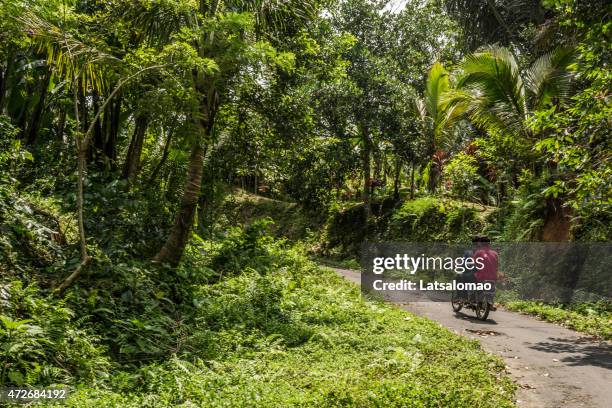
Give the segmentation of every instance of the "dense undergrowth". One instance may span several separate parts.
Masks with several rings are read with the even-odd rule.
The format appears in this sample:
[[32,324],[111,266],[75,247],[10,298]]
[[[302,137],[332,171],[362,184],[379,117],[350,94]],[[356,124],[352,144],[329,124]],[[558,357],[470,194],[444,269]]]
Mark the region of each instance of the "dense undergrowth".
[[231,225],[247,225],[254,220],[267,218],[274,220],[274,233],[278,236],[310,243],[311,254],[338,262],[350,262],[358,257],[361,244],[366,240],[428,242],[432,241],[449,242],[469,242],[473,235],[492,227],[486,218],[493,212],[490,207],[477,205],[447,198],[425,197],[396,201],[390,198],[381,198],[373,201],[371,219],[365,223],[363,203],[349,203],[337,204],[329,208],[325,217],[315,216],[296,204],[262,197],[247,193],[241,190],[237,190],[227,195],[222,205],[223,213],[229,214],[225,221]]
[[214,239],[193,241],[181,266],[173,271],[135,259],[128,250],[114,262],[102,256],[64,297],[52,293],[58,266],[12,268],[31,255],[29,243],[54,255],[50,258],[70,264],[61,249],[70,254],[69,245],[55,243],[54,229],[30,230],[36,215],[30,212],[27,200],[22,205],[2,213],[3,228],[21,216],[25,236],[9,235],[13,246],[3,248],[0,308],[1,384],[38,386],[65,385],[71,387],[67,407],[217,406],[512,406],[513,385],[504,373],[503,362],[484,353],[476,342],[465,340],[429,321],[381,303],[363,300],[357,288],[305,258],[303,248],[269,236],[270,224],[265,221],[254,222],[244,228],[229,228]]
[[[331,207],[326,220],[314,222],[299,206],[281,201],[266,199],[243,192],[232,196],[227,200],[234,206],[228,212],[235,215],[232,219],[239,224],[246,225],[256,219],[274,219],[281,227],[274,230],[280,236],[302,240],[307,243],[311,257],[321,264],[359,270],[359,254],[361,243],[366,240],[379,241],[443,242],[468,243],[473,235],[485,233],[500,241],[518,241],[534,238],[541,223],[537,221],[542,214],[542,208],[532,205],[529,189],[525,186],[519,194],[524,199],[504,208],[495,208],[446,198],[424,197],[396,202],[390,199],[374,201],[373,212],[369,225],[364,222],[363,204],[357,203]],[[509,309],[536,316],[581,332],[607,339],[611,338],[612,317],[609,308],[609,302],[558,304],[545,304],[532,301],[520,301],[509,293],[499,294],[498,301]],[[609,233],[599,222],[590,227],[588,219],[578,225],[573,234],[581,241],[604,241]],[[304,233],[309,230],[305,226],[319,227],[319,234]],[[296,230],[291,228],[292,222],[301,227],[302,234],[295,234]]]

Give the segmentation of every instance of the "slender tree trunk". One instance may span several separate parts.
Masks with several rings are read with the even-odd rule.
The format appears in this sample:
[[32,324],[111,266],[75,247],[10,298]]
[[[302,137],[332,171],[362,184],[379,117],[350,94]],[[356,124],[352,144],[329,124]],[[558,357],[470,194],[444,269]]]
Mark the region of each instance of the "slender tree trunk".
[[371,211],[371,197],[370,193],[371,179],[371,143],[367,126],[362,125],[362,158],[363,184],[362,200],[364,205],[364,213],[366,221],[369,219]]
[[27,136],[26,143],[29,145],[33,144],[36,141],[44,109],[52,72],[50,68],[47,69],[41,83],[40,95],[37,103],[33,110],[27,132]]
[[111,169],[114,170],[117,164],[117,151],[116,147],[118,136],[120,121],[122,99],[121,92],[118,95],[114,97],[109,109],[109,126],[105,141],[104,150],[106,156],[109,160]]
[[[17,126],[21,131],[21,137],[24,137],[27,133],[28,120],[31,102],[31,98],[26,98],[24,103],[17,118]],[[31,94],[32,90],[26,81],[25,87],[25,91],[27,95]]]
[[6,69],[2,72],[2,79],[0,82],[0,114],[8,115],[8,102],[10,94],[10,81],[14,70],[15,64],[14,62],[15,54],[13,47],[10,47],[8,51],[7,60],[7,65]]
[[151,186],[158,174],[161,169],[166,161],[169,154],[169,149],[173,133],[173,128],[170,128],[163,150],[162,156],[159,162],[153,171],[147,183]]
[[136,178],[140,167],[140,163],[144,139],[148,123],[148,119],[145,115],[140,115],[136,118],[135,123],[134,133],[131,140],[123,170],[123,178],[128,181],[128,184],[132,184]]
[[[81,261],[75,269],[55,290],[56,293],[60,293],[73,284],[84,270],[91,263],[92,258],[88,255],[84,222],[84,200],[83,196],[84,188],[84,182],[88,151],[88,138],[86,132],[78,132],[76,144],[78,153],[77,162],[77,200],[78,228],[81,247]],[[75,104],[75,111],[78,118],[78,109]],[[77,121],[77,130],[78,128],[78,119]]]
[[87,129],[89,126],[88,116],[87,99],[84,91],[82,87],[82,79],[78,79],[78,103],[79,111],[78,109],[79,115],[79,120],[82,129]]
[[169,237],[154,259],[156,262],[165,263],[175,267],[180,261],[189,237],[193,223],[195,211],[199,198],[203,169],[203,164],[205,153],[201,139],[195,142],[191,153],[184,191],[178,211]]
[[[104,142],[102,121],[100,117],[95,122],[93,130],[93,142],[90,146],[88,154],[89,161],[93,161],[94,159],[99,168],[103,168],[103,153]],[[95,90],[92,94],[93,106],[93,111],[97,113],[100,108],[99,103],[99,94]],[[108,110],[104,109],[104,115],[105,117]]]
[[59,114],[56,127],[57,136],[58,136],[60,140],[65,141],[64,134],[66,119],[66,108],[62,106],[61,105],[59,112]]
[[[121,80],[95,114],[92,123],[89,127],[85,126],[85,122],[79,121],[79,103],[85,103],[84,93],[74,88],[77,82],[76,78],[72,77],[75,118],[77,132],[76,139],[76,143],[78,155],[77,160],[77,208],[78,226],[81,248],[81,262],[77,267],[55,290],[56,293],[61,293],[75,281],[90,263],[93,259],[88,255],[84,219],[84,179],[87,162],[86,161],[94,123],[99,119],[102,112],[124,84],[147,70],[155,69],[162,66],[151,66],[142,69],[126,78]],[[85,132],[80,129],[87,129]],[[86,114],[82,117],[87,118]]]
[[399,192],[401,181],[401,159],[398,157],[396,157],[395,165],[394,182],[394,201],[398,201],[400,197]]
[[410,195],[410,199],[414,199],[415,195],[415,165],[416,164],[412,163],[411,168],[411,184]]
[[7,65],[7,69],[4,69],[1,65],[0,67],[0,113],[3,113],[4,104],[5,96],[5,91],[7,84],[8,80],[7,75],[8,67]]
[[438,171],[435,164],[432,159],[430,163],[429,172],[428,189],[430,193],[434,193],[435,192],[437,188],[438,178]]

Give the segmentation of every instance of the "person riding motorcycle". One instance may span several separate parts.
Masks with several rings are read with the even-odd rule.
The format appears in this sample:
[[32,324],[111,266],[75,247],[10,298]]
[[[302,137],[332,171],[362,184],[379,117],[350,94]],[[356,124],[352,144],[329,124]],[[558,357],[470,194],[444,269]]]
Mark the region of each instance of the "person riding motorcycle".
[[476,260],[480,259],[484,267],[477,269],[474,275],[476,282],[491,281],[497,281],[498,265],[498,254],[490,245],[490,238],[484,236],[479,238],[476,244],[476,249],[473,254],[473,258]]
[[[483,266],[482,268],[470,268],[465,270],[459,277],[458,281],[464,283],[476,283],[489,280],[496,281],[497,279],[498,263],[498,255],[496,251],[491,248],[490,243],[491,241],[489,237],[485,236],[476,236],[471,240],[474,245],[474,250],[466,250],[464,254],[465,258],[481,259]],[[462,297],[466,297],[468,291],[462,291]]]

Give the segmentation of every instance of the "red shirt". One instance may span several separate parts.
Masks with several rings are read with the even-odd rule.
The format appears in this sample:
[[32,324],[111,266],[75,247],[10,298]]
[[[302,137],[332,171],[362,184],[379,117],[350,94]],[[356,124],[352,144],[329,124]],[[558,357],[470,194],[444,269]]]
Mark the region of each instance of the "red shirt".
[[[481,282],[486,280],[490,280],[497,281],[498,263],[498,253],[489,246],[485,246],[477,250],[473,255],[475,261],[476,267],[475,277],[477,281]],[[480,269],[478,269],[481,261],[484,266]],[[481,258],[480,260],[477,258]]]

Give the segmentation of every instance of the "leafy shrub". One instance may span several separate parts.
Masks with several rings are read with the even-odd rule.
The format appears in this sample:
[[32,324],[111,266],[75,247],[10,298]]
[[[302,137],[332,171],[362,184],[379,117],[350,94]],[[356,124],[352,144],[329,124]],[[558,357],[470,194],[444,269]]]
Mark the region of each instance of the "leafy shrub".
[[83,327],[84,319],[74,321],[75,315],[74,311],[66,306],[64,301],[59,301],[44,297],[34,284],[24,288],[20,281],[13,281],[0,287],[0,300],[2,307],[0,317],[0,356],[1,366],[0,385],[48,385],[54,383],[73,384],[79,381],[94,383],[109,369],[110,363],[104,355],[105,350],[100,344],[99,338]]
[[435,197],[426,197],[408,201],[392,214],[390,221],[388,231],[384,238],[391,240],[399,240],[421,242],[436,240],[441,240],[457,242],[469,240],[470,237],[483,228],[482,222],[478,219],[475,209],[466,207],[449,202],[445,204]]
[[368,225],[366,224],[364,208],[363,204],[355,204],[342,208],[337,207],[331,210],[328,219],[323,238],[325,249],[329,251],[334,248],[339,248],[340,253],[354,255],[358,253],[360,245],[364,241],[368,234]]
[[545,178],[535,178],[532,173],[524,170],[519,180],[520,185],[514,194],[514,199],[503,210],[499,211],[497,215],[501,221],[498,225],[498,233],[500,238],[505,241],[526,241],[535,240],[544,224],[545,212],[545,200],[542,199],[542,192],[545,187]]
[[319,269],[296,250],[283,250],[271,242],[265,244],[275,266],[260,274],[253,271],[226,277],[212,285],[199,285],[188,317],[189,331],[182,339],[191,352],[156,360],[132,370],[115,371],[104,387],[78,387],[67,401],[67,406],[124,407],[157,406],[317,406],[343,405],[366,406],[381,404],[388,406],[404,406],[409,399],[415,406],[461,406],[512,407],[513,384],[503,374],[504,366],[501,361],[483,352],[476,342],[456,336],[432,322],[383,303],[364,301],[355,286],[346,282],[332,271]]
[[229,228],[225,237],[221,240],[210,261],[210,267],[221,274],[226,273],[235,274],[247,268],[263,271],[270,267],[270,258],[267,251],[266,244],[273,242],[273,238],[268,234],[268,228],[273,222],[270,218],[266,218],[255,221],[243,229],[239,227],[233,227]]
[[476,159],[474,157],[463,152],[459,152],[446,164],[443,170],[443,177],[447,184],[447,189],[451,195],[467,199],[471,198],[478,184],[478,168]]

